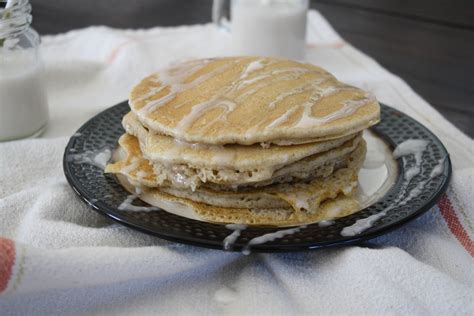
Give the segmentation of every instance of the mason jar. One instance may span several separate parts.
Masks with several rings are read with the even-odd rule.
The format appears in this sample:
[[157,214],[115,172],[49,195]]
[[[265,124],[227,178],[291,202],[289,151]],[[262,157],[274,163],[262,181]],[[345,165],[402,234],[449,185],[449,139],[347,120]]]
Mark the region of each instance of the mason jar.
[[48,120],[48,106],[43,73],[43,68],[39,52],[40,37],[37,32],[30,27],[32,19],[31,12],[31,6],[27,0],[11,0],[7,2],[0,0],[0,141],[5,141],[37,136],[46,128]]

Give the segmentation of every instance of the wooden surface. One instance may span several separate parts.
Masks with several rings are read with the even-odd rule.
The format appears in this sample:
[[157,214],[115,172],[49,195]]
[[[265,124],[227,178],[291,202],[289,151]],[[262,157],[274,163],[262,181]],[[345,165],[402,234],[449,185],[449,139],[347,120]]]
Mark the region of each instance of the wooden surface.
[[[375,59],[390,71],[404,79],[417,92],[436,108],[449,120],[468,135],[474,138],[474,1],[466,0],[441,0],[437,1],[423,0],[406,1],[396,0],[319,0],[311,2],[311,7],[320,11],[346,40]],[[41,34],[53,34],[91,25],[107,25],[119,28],[146,28],[159,25],[166,26],[209,22],[212,0],[141,0],[137,1],[119,0],[98,1],[94,0],[71,1],[51,0],[46,1],[32,0],[34,18],[33,27]]]

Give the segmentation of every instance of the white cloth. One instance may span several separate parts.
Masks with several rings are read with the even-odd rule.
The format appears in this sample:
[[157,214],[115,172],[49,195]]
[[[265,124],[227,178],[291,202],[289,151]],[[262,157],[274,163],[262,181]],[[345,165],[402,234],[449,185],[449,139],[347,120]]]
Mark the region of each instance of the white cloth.
[[68,139],[83,122],[104,109],[126,99],[130,87],[148,73],[175,60],[224,55],[230,40],[229,35],[209,24],[144,30],[118,30],[105,27],[92,27],[55,36],[44,36],[42,45],[51,114],[49,127],[42,138],[0,144],[0,238],[0,293],[0,315],[107,314],[287,314],[300,313],[323,314],[474,314],[473,213],[474,141],[462,134],[397,77],[391,74],[371,59],[344,42],[318,12],[312,10],[309,14],[307,59],[329,70],[341,80],[373,92],[380,101],[399,109],[418,120],[439,136],[451,154],[454,171],[448,194],[428,213],[397,230],[374,240],[367,245],[300,253],[244,255],[177,244],[149,236],[113,223],[94,212],[77,199],[64,178],[61,162],[63,151]]

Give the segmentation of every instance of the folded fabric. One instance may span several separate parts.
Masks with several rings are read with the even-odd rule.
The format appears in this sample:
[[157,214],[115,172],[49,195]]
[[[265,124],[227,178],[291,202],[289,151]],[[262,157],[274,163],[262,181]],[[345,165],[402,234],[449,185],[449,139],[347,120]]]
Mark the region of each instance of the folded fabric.
[[398,78],[341,39],[317,11],[309,11],[307,60],[326,68],[342,81],[371,91],[379,100],[412,116],[430,129],[443,141],[451,155],[454,171],[448,191],[434,207],[424,215],[397,230],[359,246],[300,253],[262,254],[243,255],[173,243],[137,232],[115,223],[94,212],[77,199],[65,180],[62,170],[62,154],[68,139],[83,122],[104,109],[126,99],[128,91],[142,77],[175,60],[228,55],[230,35],[209,24],[144,30],[118,30],[105,27],[92,27],[55,36],[44,36],[42,45],[51,114],[51,120],[44,137],[0,144],[0,315],[33,314],[37,315],[72,314],[278,314],[310,313],[315,314],[474,314],[474,233],[473,224],[474,142],[459,131]]

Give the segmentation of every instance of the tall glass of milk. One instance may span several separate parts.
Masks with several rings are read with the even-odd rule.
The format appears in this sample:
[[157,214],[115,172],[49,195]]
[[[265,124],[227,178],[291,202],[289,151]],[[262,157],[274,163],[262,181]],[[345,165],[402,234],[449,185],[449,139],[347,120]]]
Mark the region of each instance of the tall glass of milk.
[[232,38],[232,53],[236,55],[255,55],[281,57],[297,60],[304,59],[307,14],[309,0],[230,0],[230,23],[223,19],[225,15],[225,8],[227,4],[225,0],[214,0],[213,11],[213,21],[221,27],[230,31]]
[[0,0],[0,141],[5,141],[35,136],[40,134],[46,127],[48,119],[48,109],[46,93],[42,73],[42,65],[39,54],[39,35],[30,27],[31,19],[31,7],[28,0],[10,0],[6,3]]

